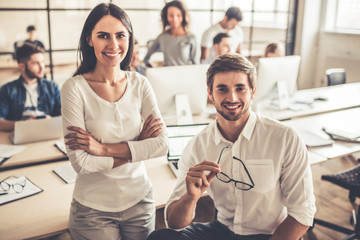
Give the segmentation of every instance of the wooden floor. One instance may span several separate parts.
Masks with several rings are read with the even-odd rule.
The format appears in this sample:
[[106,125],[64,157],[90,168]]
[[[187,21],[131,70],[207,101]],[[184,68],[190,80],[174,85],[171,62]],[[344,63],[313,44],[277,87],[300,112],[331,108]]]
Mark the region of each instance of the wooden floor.
[[[321,175],[335,173],[351,168],[358,164],[357,159],[350,156],[339,159],[335,159],[312,165],[312,169],[314,186],[314,190],[316,198],[316,202],[317,210],[315,218],[327,221],[341,226],[346,228],[353,229],[353,227],[350,222],[352,207],[348,199],[348,191],[329,182],[321,180]],[[303,238],[305,240],[336,240],[343,239],[346,235],[318,225],[315,225],[313,229],[308,231]],[[357,204],[360,202],[357,199]]]

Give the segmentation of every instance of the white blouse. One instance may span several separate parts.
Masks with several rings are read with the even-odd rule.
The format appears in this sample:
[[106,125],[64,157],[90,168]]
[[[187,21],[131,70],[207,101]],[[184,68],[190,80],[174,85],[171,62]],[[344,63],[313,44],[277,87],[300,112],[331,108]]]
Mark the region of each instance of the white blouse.
[[82,150],[72,150],[67,147],[68,156],[74,169],[78,173],[73,194],[73,198],[83,205],[102,211],[116,212],[125,210],[139,202],[151,190],[151,184],[147,176],[143,160],[165,155],[168,149],[167,136],[165,127],[159,137],[146,139],[141,141],[136,141],[142,129],[143,123],[151,113],[157,118],[161,117],[153,90],[145,77],[135,72],[126,72],[127,80],[127,86],[122,98],[115,102],[109,102],[98,96],[92,89],[82,75],[68,79],[62,88],[61,94],[63,125],[64,136],[69,133],[68,126],[78,126],[92,134],[101,143],[123,143],[127,142],[131,152],[132,162],[112,169],[114,161],[113,157],[97,156],[92,155]]

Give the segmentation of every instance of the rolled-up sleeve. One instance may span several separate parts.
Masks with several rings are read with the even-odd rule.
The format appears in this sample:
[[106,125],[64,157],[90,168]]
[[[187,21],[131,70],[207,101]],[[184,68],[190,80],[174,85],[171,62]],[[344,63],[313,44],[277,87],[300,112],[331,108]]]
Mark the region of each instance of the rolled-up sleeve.
[[288,214],[302,224],[308,226],[312,226],[314,217],[316,211],[315,198],[313,191],[313,185],[311,169],[309,163],[307,150],[304,143],[298,136],[293,129],[289,128],[287,139],[288,138],[285,156],[285,160],[283,165],[281,177],[281,192],[282,190],[284,204],[287,208]]

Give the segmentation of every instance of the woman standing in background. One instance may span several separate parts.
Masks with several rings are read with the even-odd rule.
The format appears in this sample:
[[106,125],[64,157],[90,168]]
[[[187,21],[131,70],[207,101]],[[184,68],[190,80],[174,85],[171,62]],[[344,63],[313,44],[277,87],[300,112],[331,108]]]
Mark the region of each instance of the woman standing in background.
[[133,51],[133,32],[130,20],[125,12],[114,4],[109,3],[96,6],[90,13],[85,23],[80,38],[79,48],[81,64],[73,77],[66,81],[61,93],[63,125],[69,159],[77,174],[70,212],[69,229],[73,239],[113,239],[132,240],[145,239],[155,226],[155,207],[151,184],[147,176],[143,160],[166,155],[167,151],[167,138],[166,131],[162,129],[163,122],[160,118],[160,113],[156,104],[155,96],[146,78],[138,73],[128,71]]
[[161,16],[163,28],[163,32],[152,42],[144,59],[145,64],[151,68],[150,60],[152,54],[159,51],[163,52],[164,58],[164,66],[169,66],[184,65],[195,64],[196,44],[196,39],[194,35],[189,32],[189,17],[187,9],[181,1],[174,0],[166,4],[161,13]]

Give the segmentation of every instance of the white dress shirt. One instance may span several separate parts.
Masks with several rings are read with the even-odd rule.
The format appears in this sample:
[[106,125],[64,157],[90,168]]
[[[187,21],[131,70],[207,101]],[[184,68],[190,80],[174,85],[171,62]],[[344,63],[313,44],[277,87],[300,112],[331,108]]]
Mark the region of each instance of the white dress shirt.
[[252,112],[238,139],[233,143],[225,139],[221,134],[215,120],[200,133],[190,141],[183,153],[179,163],[178,183],[166,206],[165,213],[170,203],[182,197],[186,192],[186,174],[189,168],[205,160],[217,162],[222,149],[227,146],[228,148],[224,150],[219,164],[222,171],[234,179],[250,183],[246,173],[240,162],[231,158],[234,156],[242,160],[249,172],[255,186],[246,192],[235,187],[234,182],[224,183],[215,177],[207,190],[209,195],[214,201],[215,206],[218,211],[217,219],[234,232],[241,235],[262,234],[272,234],[280,223],[289,215],[296,219],[299,223],[309,226],[313,224],[313,219],[316,209],[311,170],[309,165],[307,149],[298,135],[292,128],[272,119],[261,117]]
[[160,114],[153,91],[147,79],[143,76],[135,72],[126,72],[127,84],[125,92],[117,102],[109,102],[98,96],[92,89],[81,74],[70,79],[63,85],[61,93],[63,125],[64,135],[69,133],[68,126],[78,126],[92,134],[97,140],[103,143],[123,143],[127,142],[131,152],[132,162],[113,169],[114,157],[96,156],[92,155],[82,150],[72,150],[67,147],[67,153],[73,167],[78,174],[73,195],[74,199],[85,206],[103,211],[115,212],[125,210],[139,202],[151,190],[151,184],[146,174],[146,170],[142,161],[167,154],[167,136],[165,128],[158,137],[140,141],[136,140],[142,129],[142,124],[150,114],[159,119]]

